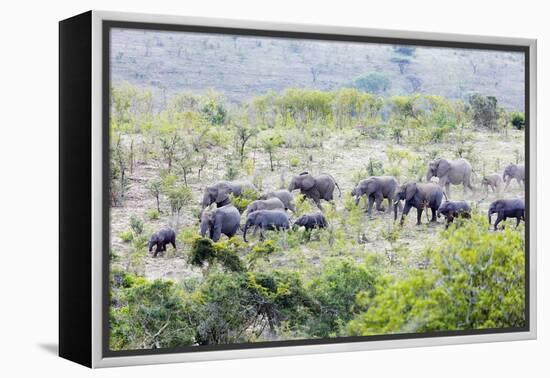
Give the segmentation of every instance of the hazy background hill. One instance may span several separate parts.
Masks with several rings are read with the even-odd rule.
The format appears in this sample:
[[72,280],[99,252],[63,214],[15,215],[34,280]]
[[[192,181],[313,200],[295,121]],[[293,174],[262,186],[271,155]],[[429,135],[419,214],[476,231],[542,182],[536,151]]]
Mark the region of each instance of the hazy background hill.
[[377,73],[386,77],[391,85],[378,93],[384,96],[409,94],[415,92],[434,94],[456,99],[466,97],[471,91],[496,97],[500,105],[509,110],[524,110],[524,56],[520,53],[458,49],[418,47],[412,51],[401,51],[397,46],[385,45],[251,37],[237,37],[220,35],[114,29],[111,38],[112,47],[111,56],[112,82],[116,84],[127,81],[142,88],[148,88],[153,91],[156,107],[162,107],[173,93],[183,91],[202,92],[212,88],[223,93],[230,102],[238,102],[271,90],[278,92],[290,87],[330,90],[350,85],[360,76]]

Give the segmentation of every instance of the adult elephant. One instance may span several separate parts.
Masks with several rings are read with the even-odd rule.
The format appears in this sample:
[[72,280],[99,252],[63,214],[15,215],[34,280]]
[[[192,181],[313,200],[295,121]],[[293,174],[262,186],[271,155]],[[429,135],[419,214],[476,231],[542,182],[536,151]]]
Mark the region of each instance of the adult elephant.
[[282,210],[260,210],[248,214],[243,230],[243,241],[248,242],[246,238],[247,230],[254,225],[254,235],[258,227],[260,230],[260,237],[263,241],[263,230],[288,230],[290,227],[290,223],[288,215]]
[[213,210],[209,212],[204,212],[201,217],[200,235],[204,238],[208,231],[209,238],[216,242],[220,239],[222,233],[223,234],[230,238],[236,234],[240,224],[240,214],[236,207],[230,204],[229,204]]
[[491,218],[493,214],[497,213],[497,218],[494,225],[494,229],[496,232],[498,224],[502,221],[506,221],[508,217],[509,218],[516,218],[516,228],[518,227],[521,220],[525,221],[525,205],[523,199],[500,199],[491,203],[488,212],[488,217],[489,225],[491,225]]
[[300,174],[293,177],[289,185],[289,192],[299,189],[304,196],[313,200],[318,208],[322,210],[320,200],[323,199],[329,202],[333,200],[333,193],[336,186],[341,197],[341,191],[335,179],[331,176],[327,174],[322,174],[315,176],[312,175],[307,172],[303,172]]
[[253,184],[249,183],[232,182],[226,181],[221,181],[211,186],[207,186],[204,192],[202,202],[201,200],[202,210],[214,203],[216,203],[217,207],[221,207],[230,203],[229,194],[232,194],[238,197],[242,196],[244,191],[247,190],[257,192],[256,188]]
[[388,210],[391,211],[392,204],[398,184],[397,180],[392,176],[375,176],[362,180],[351,192],[352,196],[355,196],[355,204],[358,205],[361,197],[366,194],[368,201],[367,213],[371,215],[373,205],[376,201],[376,208],[378,211],[382,211],[386,210],[381,205],[384,199],[388,199]]
[[525,169],[524,165],[509,164],[505,169],[502,177],[505,183],[505,191],[514,178],[523,189],[525,180]]
[[443,158],[439,158],[430,162],[427,174],[427,181],[430,181],[432,177],[438,177],[440,186],[445,188],[445,192],[448,198],[450,198],[450,184],[457,185],[463,185],[466,192],[466,187],[473,191],[473,188],[471,184],[471,179],[472,169],[471,165],[467,160],[462,158],[452,161],[447,160]]
[[399,201],[404,200],[405,202],[400,222],[401,226],[404,222],[404,218],[409,212],[412,207],[417,208],[417,225],[421,225],[421,218],[422,212],[425,207],[430,208],[432,212],[431,222],[436,222],[436,214],[442,202],[444,195],[442,187],[435,183],[422,183],[408,182],[401,186],[398,190],[395,197],[396,202],[394,206],[394,219],[397,220],[397,211]]

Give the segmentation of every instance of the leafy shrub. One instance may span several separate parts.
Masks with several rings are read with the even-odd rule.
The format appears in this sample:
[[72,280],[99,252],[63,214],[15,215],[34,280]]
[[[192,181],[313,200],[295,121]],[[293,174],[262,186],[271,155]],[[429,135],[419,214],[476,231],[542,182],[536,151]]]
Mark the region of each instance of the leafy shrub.
[[133,233],[132,230],[125,230],[127,231],[122,231],[119,235],[119,236],[123,242],[127,242],[125,243],[132,241],[133,237]]
[[454,225],[442,233],[443,245],[428,252],[433,263],[432,268],[424,270],[411,270],[403,280],[389,275],[379,280],[376,288],[376,294],[373,298],[370,292],[358,296],[357,304],[368,309],[349,323],[348,329],[351,334],[360,335],[469,329],[518,327],[525,326],[525,285],[524,256],[525,247],[522,235],[523,230],[507,230],[495,234],[488,230],[485,217],[481,215],[474,215],[471,221],[465,222],[457,229]]
[[194,241],[189,254],[189,263],[196,266],[203,267],[207,264],[209,268],[216,263],[220,265],[228,271],[243,271],[244,267],[234,248],[223,243],[215,243],[211,240],[207,238],[196,238]]
[[300,166],[301,160],[300,158],[296,156],[293,156],[289,158],[289,166],[293,168]]
[[525,116],[523,112],[512,112],[511,115],[511,122],[514,127],[518,130],[523,130],[525,126]]
[[350,258],[344,259],[330,259],[324,265],[318,277],[313,279],[308,286],[308,290],[317,306],[316,319],[310,326],[310,334],[317,337],[326,337],[339,335],[343,327],[357,314],[360,307],[356,302],[356,295],[361,292],[364,296],[366,292],[370,298],[374,295],[374,289],[378,273],[373,269],[355,262]]
[[120,306],[111,306],[110,319],[110,349],[117,350],[163,348],[171,348],[192,345],[194,340],[195,330],[189,320],[190,306],[184,292],[171,281],[156,280],[149,282],[134,278],[125,274],[122,279],[120,293],[116,298]]
[[149,209],[146,213],[147,218],[150,220],[157,220],[160,218],[160,214],[158,210],[156,209]]
[[468,102],[473,119],[474,123],[477,127],[483,127],[488,128],[492,130],[495,129],[497,121],[497,99],[492,96],[485,96],[475,93],[469,96]]
[[383,93],[391,88],[391,81],[384,75],[380,73],[376,72],[372,72],[365,75],[359,77],[354,80],[353,85],[357,89],[367,92],[377,94]]
[[229,196],[231,202],[239,211],[241,213],[246,210],[247,207],[250,203],[259,198],[259,193],[251,189],[245,188],[240,196],[235,196],[232,192]]
[[130,218],[130,225],[131,229],[135,236],[136,235],[140,235],[143,233],[143,229],[144,225],[143,226],[143,221],[140,219],[135,215],[131,215]]
[[182,185],[175,185],[167,189],[166,193],[170,205],[171,211],[173,215],[179,214],[184,206],[191,202],[192,198],[192,193],[190,188],[186,186]]

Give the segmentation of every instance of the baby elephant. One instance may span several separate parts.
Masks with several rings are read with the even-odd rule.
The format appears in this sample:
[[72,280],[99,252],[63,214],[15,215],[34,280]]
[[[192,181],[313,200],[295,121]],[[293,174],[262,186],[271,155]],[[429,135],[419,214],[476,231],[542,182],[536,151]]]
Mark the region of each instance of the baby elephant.
[[236,207],[230,204],[215,209],[209,212],[205,212],[202,214],[201,221],[200,234],[204,238],[208,230],[209,234],[209,238],[216,242],[220,239],[222,233],[223,234],[230,238],[236,234],[240,224],[240,214]]
[[454,218],[460,217],[469,219],[471,217],[470,212],[471,210],[468,204],[464,201],[447,201],[442,204],[437,211],[437,217],[444,216],[446,220],[446,229],[453,222]]
[[497,226],[500,222],[509,218],[516,218],[516,228],[517,228],[521,220],[525,220],[525,205],[523,200],[519,199],[501,199],[495,201],[491,203],[488,211],[488,218],[490,226],[491,224],[491,218],[494,213],[498,214],[496,221],[494,225],[494,230],[497,231]]
[[315,228],[319,228],[319,229],[327,227],[327,223],[326,219],[323,214],[324,213],[318,212],[307,214],[301,216],[294,222],[294,226],[301,226],[305,227],[306,231],[309,231]]
[[260,237],[263,241],[263,230],[286,230],[290,227],[288,215],[282,210],[259,210],[248,214],[246,222],[243,231],[243,238],[246,243],[247,242],[246,237],[247,230],[254,225],[254,234],[259,227],[260,229]]
[[152,252],[153,247],[156,246],[155,250],[152,257],[156,257],[159,252],[166,252],[166,245],[171,244],[176,250],[176,234],[174,230],[170,229],[162,229],[152,235],[150,239],[148,244],[148,248],[149,252]]
[[488,194],[488,190],[490,186],[493,193],[500,193],[503,182],[501,175],[497,174],[490,174],[492,175],[488,175],[484,176],[481,182],[482,187],[484,188],[486,193]]
[[274,197],[269,199],[261,200],[256,200],[250,203],[247,208],[247,214],[260,210],[272,210],[276,209],[285,210],[285,206],[279,198]]

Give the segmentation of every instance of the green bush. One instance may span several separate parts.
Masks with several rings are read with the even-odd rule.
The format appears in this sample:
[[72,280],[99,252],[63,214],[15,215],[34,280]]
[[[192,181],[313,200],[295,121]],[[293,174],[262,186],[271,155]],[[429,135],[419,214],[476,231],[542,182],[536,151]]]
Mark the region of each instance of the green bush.
[[195,328],[189,320],[191,309],[189,301],[184,292],[171,281],[156,280],[149,282],[126,275],[122,277],[120,291],[116,297],[112,298],[119,305],[111,306],[110,317],[110,349],[115,350],[170,348],[192,345],[194,341]]
[[214,243],[213,241],[207,238],[196,238],[193,243],[188,258],[190,264],[201,268],[206,266],[209,269],[216,263],[228,271],[244,271],[244,266],[238,256],[234,245],[229,245],[223,242]]
[[362,264],[358,264],[350,258],[330,259],[324,265],[318,277],[314,278],[308,285],[308,291],[318,307],[315,320],[310,325],[309,331],[312,336],[319,337],[332,337],[345,334],[345,326],[362,308],[356,304],[356,295],[361,292],[364,296],[366,292],[370,298],[374,295],[374,289],[378,273],[377,271]]
[[125,230],[127,231],[122,231],[119,235],[122,241],[127,243],[133,240],[133,234],[132,230]]
[[353,335],[362,335],[471,329],[520,327],[525,326],[525,271],[523,229],[514,230],[510,229],[497,233],[489,231],[484,215],[474,215],[471,221],[463,222],[459,228],[453,226],[441,233],[444,241],[441,246],[427,252],[432,262],[431,268],[424,270],[411,270],[403,280],[393,276],[387,276],[379,280],[376,286],[376,294],[373,298],[370,290],[357,296],[357,304],[368,309],[348,323],[348,331]]
[[160,212],[156,209],[149,209],[148,211],[147,209],[146,215],[149,220],[158,220],[160,217]]
[[512,112],[511,115],[511,122],[514,127],[518,130],[523,130],[525,126],[525,116],[523,112]]

